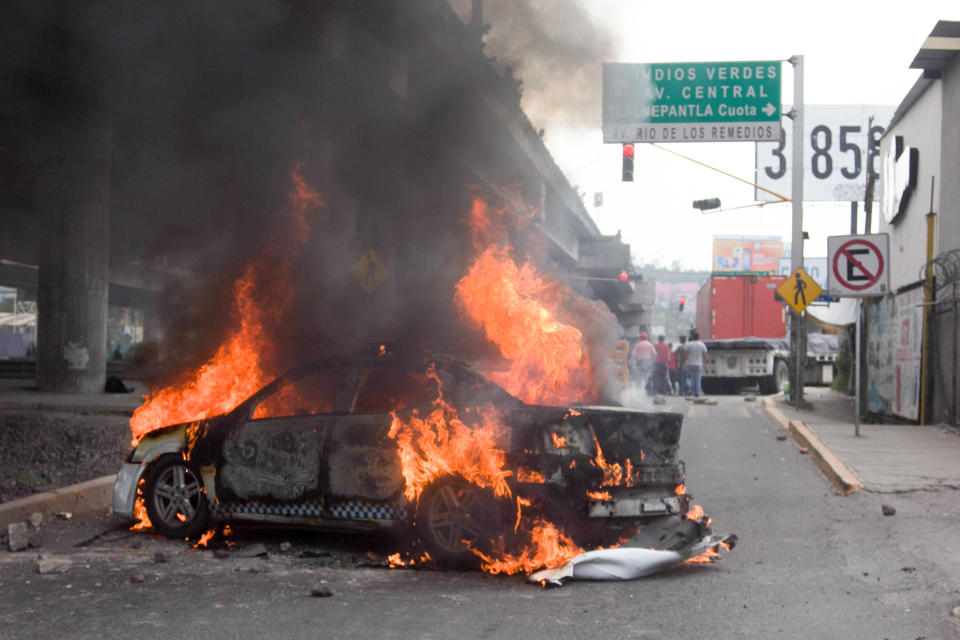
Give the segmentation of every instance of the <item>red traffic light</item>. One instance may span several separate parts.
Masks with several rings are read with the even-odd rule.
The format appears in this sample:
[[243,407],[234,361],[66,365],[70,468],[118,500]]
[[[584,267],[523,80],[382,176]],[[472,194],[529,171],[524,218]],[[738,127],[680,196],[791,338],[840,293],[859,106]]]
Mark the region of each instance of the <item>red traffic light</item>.
[[684,309],[685,304],[685,300],[684,298],[680,298],[679,303],[679,309],[678,309],[681,313]]
[[629,277],[628,273],[624,271],[621,271],[619,275],[619,279],[624,282],[628,281]]
[[634,146],[631,144],[623,144],[623,156],[631,159],[634,155]]

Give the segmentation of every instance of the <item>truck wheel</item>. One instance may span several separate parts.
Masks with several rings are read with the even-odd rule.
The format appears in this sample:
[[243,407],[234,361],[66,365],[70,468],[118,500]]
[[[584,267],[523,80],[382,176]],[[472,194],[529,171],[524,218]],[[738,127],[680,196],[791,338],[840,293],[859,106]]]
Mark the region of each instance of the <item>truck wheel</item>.
[[784,383],[788,378],[789,374],[787,364],[782,360],[776,360],[774,364],[774,373],[761,381],[761,392],[766,395],[777,393],[782,388]]

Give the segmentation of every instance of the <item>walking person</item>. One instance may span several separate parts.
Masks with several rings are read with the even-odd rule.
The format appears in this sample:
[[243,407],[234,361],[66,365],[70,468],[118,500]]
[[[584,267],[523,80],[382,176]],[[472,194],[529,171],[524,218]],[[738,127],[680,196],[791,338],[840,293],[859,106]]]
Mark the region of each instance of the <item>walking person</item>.
[[670,394],[669,369],[669,360],[671,353],[669,347],[665,342],[665,336],[659,335],[655,346],[656,358],[654,367],[653,390],[656,394]]
[[676,361],[676,357],[672,343],[668,343],[669,354],[668,359],[668,378],[670,390],[670,395],[674,395],[678,394],[677,385],[679,377]]
[[657,355],[656,350],[653,345],[648,339],[648,333],[642,333],[638,342],[634,346],[631,351],[631,360],[633,364],[631,375],[633,381],[635,385],[649,392],[649,384],[654,365]]
[[679,335],[679,344],[674,353],[677,373],[677,377],[679,385],[678,393],[681,395],[687,395],[685,364],[686,357],[685,348],[687,339],[685,335]]
[[691,332],[690,338],[685,347],[685,356],[686,354],[685,366],[688,388],[690,393],[695,397],[699,397],[701,392],[701,380],[707,347],[699,338],[699,333],[695,330]]

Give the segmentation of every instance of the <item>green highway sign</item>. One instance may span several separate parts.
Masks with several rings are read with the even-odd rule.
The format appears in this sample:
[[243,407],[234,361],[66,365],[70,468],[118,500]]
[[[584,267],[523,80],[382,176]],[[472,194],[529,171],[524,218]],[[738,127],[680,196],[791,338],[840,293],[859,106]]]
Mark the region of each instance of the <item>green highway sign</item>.
[[746,61],[740,62],[653,63],[604,63],[603,68],[603,135],[605,143],[735,141],[779,141],[781,112],[781,61]]

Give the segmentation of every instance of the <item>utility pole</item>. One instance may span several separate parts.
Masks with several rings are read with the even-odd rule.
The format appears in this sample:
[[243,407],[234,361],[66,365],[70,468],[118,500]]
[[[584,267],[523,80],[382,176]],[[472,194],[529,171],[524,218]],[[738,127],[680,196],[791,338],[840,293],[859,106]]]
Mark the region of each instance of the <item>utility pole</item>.
[[[794,70],[793,106],[789,115],[793,122],[792,151],[792,190],[791,195],[792,207],[791,269],[792,273],[803,266],[803,208],[803,103],[803,55],[795,55],[788,59]],[[802,314],[791,310],[791,348],[795,361],[794,379],[790,386],[795,406],[799,409],[803,404],[803,375],[806,356],[806,332]]]

